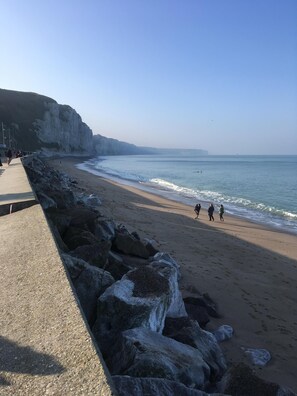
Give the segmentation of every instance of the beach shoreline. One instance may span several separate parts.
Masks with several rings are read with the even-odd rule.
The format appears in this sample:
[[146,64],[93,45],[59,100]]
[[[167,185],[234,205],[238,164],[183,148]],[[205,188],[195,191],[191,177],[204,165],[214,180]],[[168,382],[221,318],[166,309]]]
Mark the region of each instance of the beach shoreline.
[[[102,210],[106,216],[113,218],[116,222],[125,224],[130,229],[138,232],[140,236],[156,240],[160,250],[170,253],[181,266],[182,278],[180,284],[183,296],[194,295],[198,292],[207,293],[217,304],[222,317],[217,319],[212,319],[206,329],[213,330],[222,324],[232,325],[235,334],[232,339],[220,344],[229,362],[245,362],[255,369],[257,375],[265,379],[289,387],[296,392],[297,388],[296,370],[297,320],[297,295],[296,291],[297,271],[297,236],[273,229],[226,214],[224,222],[220,222],[218,213],[215,214],[215,222],[209,222],[206,209],[202,208],[199,219],[195,220],[193,207],[161,196],[107,179],[76,168],[76,164],[81,163],[84,159],[77,157],[46,159],[54,168],[67,174],[78,182],[77,186],[87,193],[98,195],[102,202]],[[252,366],[242,348],[265,348],[271,353],[272,358],[266,367]]]

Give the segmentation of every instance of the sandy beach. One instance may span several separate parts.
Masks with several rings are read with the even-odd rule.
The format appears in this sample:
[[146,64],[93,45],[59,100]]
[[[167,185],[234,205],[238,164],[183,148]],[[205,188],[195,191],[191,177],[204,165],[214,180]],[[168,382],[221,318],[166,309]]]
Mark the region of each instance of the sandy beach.
[[[102,213],[127,226],[131,231],[136,230],[140,236],[156,240],[160,250],[171,254],[181,266],[182,277],[180,286],[184,296],[206,293],[217,303],[221,318],[217,319],[212,318],[206,329],[213,330],[223,323],[234,327],[234,337],[220,344],[229,362],[244,362],[253,367],[258,375],[265,379],[289,387],[297,393],[297,236],[278,231],[225,214],[225,221],[220,223],[218,213],[215,213],[215,222],[209,222],[206,211],[202,209],[198,220],[194,220],[195,214],[192,207],[165,199],[161,197],[93,175],[75,168],[75,164],[83,161],[77,158],[49,159],[52,166],[77,180],[78,186],[90,194],[97,194],[102,202]],[[252,366],[242,348],[265,348],[271,353],[272,358],[266,367]]]

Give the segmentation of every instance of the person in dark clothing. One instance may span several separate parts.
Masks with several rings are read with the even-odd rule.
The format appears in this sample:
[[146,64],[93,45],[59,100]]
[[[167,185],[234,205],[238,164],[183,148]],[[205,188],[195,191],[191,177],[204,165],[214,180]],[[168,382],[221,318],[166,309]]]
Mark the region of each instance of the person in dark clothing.
[[214,217],[213,215],[214,211],[214,207],[213,204],[210,204],[209,208],[208,209],[209,221],[212,221],[210,220],[214,221]]
[[223,215],[224,213],[224,207],[221,203],[219,211],[220,219],[222,221],[224,221]]
[[9,165],[12,159],[12,152],[10,148],[7,152],[7,161],[8,165]]
[[199,217],[199,212],[200,214],[201,207],[200,203],[198,204],[196,204],[194,210],[196,214],[195,220],[196,219]]

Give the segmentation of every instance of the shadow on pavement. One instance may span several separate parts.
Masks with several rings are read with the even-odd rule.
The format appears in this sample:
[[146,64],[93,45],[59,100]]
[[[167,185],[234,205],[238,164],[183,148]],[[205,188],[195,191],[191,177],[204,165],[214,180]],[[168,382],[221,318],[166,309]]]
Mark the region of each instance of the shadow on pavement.
[[[61,373],[65,371],[65,368],[52,356],[48,354],[37,352],[30,347],[26,346],[22,346],[13,341],[11,341],[4,337],[0,336],[0,371],[36,375],[52,375]],[[0,385],[10,385],[6,379],[0,376]]]

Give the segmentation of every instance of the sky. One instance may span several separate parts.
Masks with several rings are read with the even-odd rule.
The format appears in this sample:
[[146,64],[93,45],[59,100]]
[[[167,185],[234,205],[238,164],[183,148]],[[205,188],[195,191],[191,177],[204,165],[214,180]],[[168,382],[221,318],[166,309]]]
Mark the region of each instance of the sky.
[[64,0],[0,0],[0,88],[37,93],[51,97],[61,104],[67,104],[74,108],[94,133],[142,146],[169,148],[198,148],[207,150],[211,154],[297,154],[297,0]]

